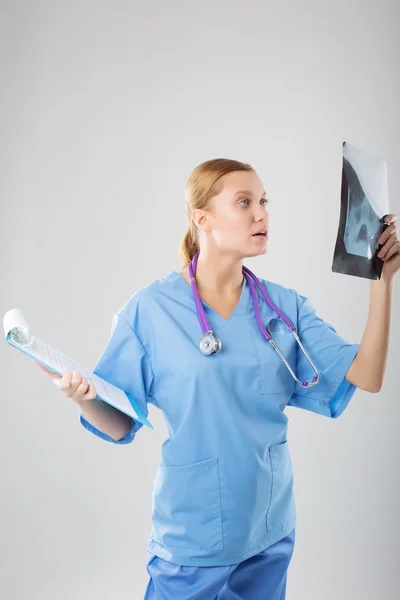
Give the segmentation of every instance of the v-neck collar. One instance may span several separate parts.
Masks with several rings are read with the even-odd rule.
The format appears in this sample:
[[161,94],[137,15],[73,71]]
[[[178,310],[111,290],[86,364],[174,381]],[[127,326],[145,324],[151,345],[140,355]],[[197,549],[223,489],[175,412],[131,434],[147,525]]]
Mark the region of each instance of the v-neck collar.
[[[219,319],[223,323],[228,323],[232,318],[241,314],[246,310],[247,304],[244,298],[248,298],[250,295],[250,291],[248,283],[245,277],[243,277],[243,280],[241,292],[239,299],[235,307],[229,317],[225,318],[219,313],[215,310],[209,305],[200,297],[200,299],[205,310],[205,312],[209,312]],[[195,310],[196,306],[194,298],[193,291],[190,285],[178,271],[173,271],[173,273],[177,275],[177,279],[180,280],[185,288],[190,293],[190,297]]]

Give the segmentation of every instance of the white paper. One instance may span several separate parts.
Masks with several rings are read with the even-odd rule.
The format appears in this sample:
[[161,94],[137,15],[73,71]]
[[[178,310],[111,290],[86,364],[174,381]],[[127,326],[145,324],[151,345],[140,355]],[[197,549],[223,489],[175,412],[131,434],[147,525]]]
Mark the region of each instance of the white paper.
[[[36,360],[51,370],[61,375],[66,371],[70,372],[76,371],[87,378],[89,383],[93,383],[96,389],[96,396],[133,418],[153,428],[144,414],[138,415],[135,409],[124,391],[95,374],[83,365],[32,334],[29,326],[20,309],[12,309],[4,315],[3,324],[4,330],[8,343],[15,347],[25,354]],[[134,398],[133,402],[138,403]]]

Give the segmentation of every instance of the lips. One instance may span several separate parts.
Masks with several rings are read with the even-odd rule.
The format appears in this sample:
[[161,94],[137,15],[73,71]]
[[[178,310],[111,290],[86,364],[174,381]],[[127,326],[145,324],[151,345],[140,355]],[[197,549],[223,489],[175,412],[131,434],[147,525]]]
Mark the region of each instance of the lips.
[[264,234],[264,238],[268,233],[268,229],[264,226],[263,226],[259,228],[258,231],[253,234],[253,236],[261,235]]

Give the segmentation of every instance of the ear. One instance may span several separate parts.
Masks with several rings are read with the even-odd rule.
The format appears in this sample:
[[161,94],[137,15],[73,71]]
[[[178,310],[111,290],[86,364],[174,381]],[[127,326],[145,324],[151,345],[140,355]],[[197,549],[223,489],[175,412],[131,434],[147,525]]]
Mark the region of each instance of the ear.
[[209,215],[206,210],[200,209],[195,209],[193,212],[193,220],[197,227],[202,230],[205,231],[209,231],[211,228],[210,220]]

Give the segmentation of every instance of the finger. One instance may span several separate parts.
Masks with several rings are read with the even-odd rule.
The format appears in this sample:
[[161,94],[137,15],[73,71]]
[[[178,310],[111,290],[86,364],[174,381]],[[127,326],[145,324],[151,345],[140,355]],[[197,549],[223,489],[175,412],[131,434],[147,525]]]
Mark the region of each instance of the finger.
[[55,381],[56,385],[58,386],[60,390],[64,392],[70,388],[71,383],[72,373],[68,371],[65,371],[60,379]]
[[396,241],[391,247],[383,258],[384,261],[389,259],[392,256],[397,253],[400,253],[400,241]]
[[41,368],[43,370],[48,373],[50,373],[50,370],[46,367],[40,363],[39,364],[36,360],[35,363],[35,364]]
[[76,394],[72,397],[73,401],[79,404],[80,405],[82,401],[89,400],[96,398],[97,395],[95,386],[93,384],[89,384],[89,386],[86,392],[79,396]]
[[388,252],[392,247],[398,240],[396,235],[392,235],[386,242],[383,246],[378,253],[378,257],[382,258],[386,256]]
[[84,396],[83,398],[86,399],[93,399],[97,397],[97,391],[94,384],[89,384],[89,388],[87,392]]
[[389,223],[396,222],[397,220],[397,215],[395,214],[388,214],[385,218],[385,223]]
[[73,371],[70,384],[70,390],[72,393],[73,396],[81,383],[82,379],[81,374],[77,371]]
[[88,392],[89,386],[89,384],[87,380],[85,381],[86,378],[82,378],[82,380],[80,384],[77,387],[74,394],[75,397],[81,397]]
[[397,229],[395,224],[390,224],[383,232],[377,240],[378,244],[383,245],[391,236]]
[[75,397],[79,397],[79,399],[84,400],[92,399],[96,396],[96,392],[95,388],[93,384],[89,384],[86,378],[85,377],[86,381],[84,382],[83,382],[79,385],[75,394]]
[[53,379],[61,379],[61,376],[57,373],[53,371],[52,371],[40,363],[39,364],[36,360],[35,363]]

